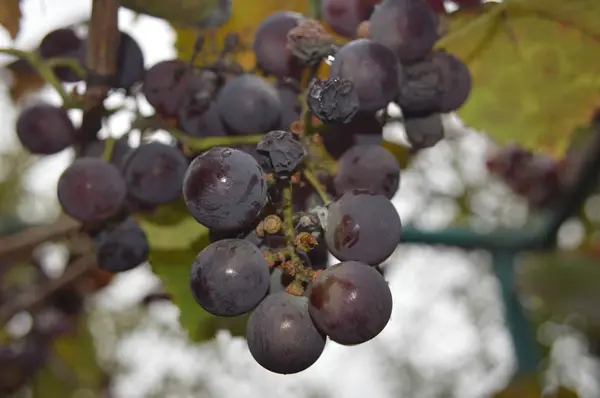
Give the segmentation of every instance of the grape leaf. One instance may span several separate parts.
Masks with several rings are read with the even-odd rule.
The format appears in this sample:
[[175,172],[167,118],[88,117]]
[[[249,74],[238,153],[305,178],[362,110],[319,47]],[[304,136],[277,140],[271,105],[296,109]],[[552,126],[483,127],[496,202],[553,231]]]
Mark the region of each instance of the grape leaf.
[[447,50],[467,62],[473,76],[473,88],[470,98],[458,113],[467,124],[475,128],[484,130],[499,143],[516,142],[530,149],[542,151],[560,157],[568,146],[570,137],[576,127],[587,123],[600,101],[600,25],[596,22],[600,14],[600,2],[593,0],[507,0],[500,4],[488,3],[483,13],[463,9],[451,15],[448,34],[438,42],[438,47]]
[[75,331],[71,334],[64,334],[54,342],[53,353],[56,357],[55,363],[60,366],[60,371],[48,366],[44,367],[36,376],[32,384],[32,394],[34,398],[41,397],[71,397],[79,391],[87,390],[91,392],[98,391],[102,384],[103,374],[97,362],[94,342],[85,318],[81,318]]
[[577,313],[585,319],[585,332],[598,336],[600,335],[600,311],[597,304],[600,299],[600,269],[597,258],[585,251],[570,251],[555,253],[532,253],[523,258],[517,269],[516,285],[521,297],[525,299],[525,303],[535,300],[542,304],[531,314],[540,318],[553,317],[557,320],[562,320]]
[[149,15],[165,19],[171,22],[175,22],[181,24],[195,26],[201,22],[205,16],[216,4],[218,0],[172,0],[168,1],[160,0],[122,0],[121,5],[138,13]]
[[193,341],[203,341],[213,338],[218,330],[227,329],[234,335],[240,336],[245,334],[245,327],[247,316],[241,316],[230,318],[217,317],[203,310],[195,301],[192,296],[189,285],[190,268],[197,251],[189,250],[153,250],[150,257],[153,270],[160,278],[164,285],[166,291],[171,294],[173,302],[180,310],[180,324],[188,333],[189,338]]
[[19,31],[20,25],[21,16],[20,5],[20,0],[0,0],[0,23],[10,34],[11,38],[15,39]]

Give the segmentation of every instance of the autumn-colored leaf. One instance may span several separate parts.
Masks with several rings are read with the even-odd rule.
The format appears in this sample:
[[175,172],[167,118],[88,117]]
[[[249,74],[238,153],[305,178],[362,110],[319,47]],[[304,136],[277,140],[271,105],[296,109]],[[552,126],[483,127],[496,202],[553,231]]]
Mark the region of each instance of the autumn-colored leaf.
[[19,32],[21,15],[20,6],[20,0],[0,0],[0,23],[9,33],[14,40]]
[[499,143],[516,142],[530,149],[542,151],[558,156],[562,155],[568,146],[571,135],[575,128],[588,122],[593,112],[600,104],[600,24],[596,23],[600,15],[600,3],[596,0],[507,0],[499,4],[489,3],[483,13],[466,10],[455,13],[451,18],[449,32],[439,43],[439,47],[447,50],[467,62],[473,76],[473,91],[468,101],[459,112],[464,121],[472,127],[483,130]]
[[37,92],[45,85],[45,81],[31,66],[26,60],[18,60],[6,66],[6,69],[10,70],[11,75],[9,88],[11,99],[16,103],[17,103],[31,93]]

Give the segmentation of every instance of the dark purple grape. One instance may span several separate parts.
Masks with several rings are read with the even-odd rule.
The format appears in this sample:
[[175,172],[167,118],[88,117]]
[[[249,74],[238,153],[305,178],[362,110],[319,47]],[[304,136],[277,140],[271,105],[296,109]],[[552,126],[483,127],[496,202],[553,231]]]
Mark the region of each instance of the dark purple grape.
[[0,344],[0,396],[5,397],[9,397],[16,393],[45,365],[49,355],[49,340],[44,336],[39,336],[35,334],[31,334],[23,339],[13,342]]
[[57,189],[59,203],[64,211],[73,218],[84,223],[95,223],[104,221],[118,214],[125,204],[127,193],[126,183],[119,171],[115,166],[100,159],[88,158],[77,158],[62,174],[59,179]]
[[421,61],[405,68],[406,74],[406,80],[400,89],[400,93],[396,101],[402,110],[404,117],[417,117],[428,116],[434,113],[447,113],[458,109],[467,101],[471,87],[471,76],[467,66],[457,58],[450,54],[440,51],[436,51]]
[[186,91],[191,74],[193,74],[193,70],[189,68],[187,64],[180,60],[175,59],[158,62],[146,71],[142,87],[142,91],[149,104],[153,106],[156,112],[164,118],[169,118],[176,117],[181,99]]
[[412,117],[404,120],[404,127],[407,138],[413,149],[423,149],[433,147],[444,138],[445,134],[443,125],[440,114],[433,114],[425,117]]
[[[81,53],[82,39],[77,35],[73,29],[65,28],[59,28],[48,33],[41,41],[38,48],[38,53],[42,59],[47,60],[54,58],[60,58],[71,59],[82,62]],[[65,66],[58,66],[52,69],[59,80],[66,82],[77,82],[82,79],[70,68]]]
[[178,123],[180,129],[185,133],[193,137],[202,138],[217,136],[223,136],[227,135],[227,131],[221,119],[215,102],[211,102],[207,109],[201,112],[194,111],[193,107],[187,107],[183,106],[179,108]]
[[95,237],[94,242],[96,250],[97,263],[100,268],[113,273],[128,271],[147,261],[149,252],[149,245],[146,235],[137,222],[133,218],[128,218],[123,222],[111,228],[103,230]]
[[[110,163],[120,168],[124,159],[132,149],[128,142],[129,138],[126,134],[114,142],[110,158]],[[82,157],[88,157],[101,158],[104,154],[106,144],[106,140],[96,140],[87,145],[82,153]]]
[[272,372],[283,374],[291,374],[301,372],[315,363],[321,355],[325,346],[326,339],[316,328],[311,319],[308,309],[308,300],[304,297],[293,296],[284,292],[268,295],[251,315],[247,325],[247,341],[250,352],[255,360],[263,367]]
[[188,166],[187,158],[178,148],[158,142],[151,142],[134,149],[123,161],[122,172],[128,188],[128,194],[136,202],[151,206],[172,202],[180,196],[183,184],[183,179]]
[[197,132],[198,126],[192,125],[199,122],[193,119],[198,118],[213,105],[219,89],[224,83],[219,75],[212,70],[206,69],[202,69],[190,74],[186,84],[186,88],[181,97],[178,105],[177,115],[179,124],[187,122],[187,128],[191,131]]
[[222,120],[232,133],[239,134],[256,134],[265,133],[276,128],[280,125],[283,111],[281,102],[276,89],[264,79],[253,75],[245,74],[232,79],[225,84],[217,96],[217,108]]
[[289,130],[292,123],[301,119],[302,105],[298,97],[301,92],[300,88],[297,83],[293,83],[290,81],[278,81],[275,85],[275,89],[277,90],[282,106],[282,116],[280,124],[280,128],[284,130]]
[[400,177],[400,167],[394,155],[380,145],[356,145],[344,153],[338,162],[337,172],[334,178],[334,184],[337,194],[340,195],[348,191],[356,189],[366,189],[372,191],[373,193],[383,195],[390,199],[393,197],[398,189]]
[[295,172],[302,163],[306,155],[305,149],[301,142],[297,140],[293,134],[287,131],[275,130],[264,135],[257,145],[257,150],[259,157],[259,163],[265,172],[280,175],[290,175]]
[[376,7],[369,20],[369,39],[382,44],[389,48],[399,57],[400,61],[408,63],[423,59],[432,49],[438,38],[438,17],[431,7],[423,0],[385,0]]
[[372,265],[376,265],[386,260],[394,251],[400,241],[401,229],[401,220],[395,208],[388,198],[382,195],[377,195],[365,190],[355,190],[346,192],[328,206],[327,222],[325,230],[325,239],[329,249],[335,257],[342,261],[360,261]]
[[335,265],[321,272],[316,279],[311,289],[309,297],[309,312],[317,328],[335,342],[345,345],[354,345],[366,342],[377,336],[385,327],[390,320],[393,304],[392,295],[388,285],[383,277],[376,269],[358,261],[347,261]]
[[331,28],[337,34],[350,38],[356,37],[358,27],[361,22],[369,19],[375,7],[382,0],[323,0],[321,3],[321,13],[324,20]]
[[47,104],[42,103],[28,107],[21,112],[17,120],[16,127],[16,133],[22,145],[29,151],[34,154],[47,155],[57,153],[74,144],[77,137],[77,131],[64,109]]
[[250,155],[240,150],[222,147],[214,147],[200,155],[192,161],[185,175],[183,186],[183,194],[188,208],[193,217],[201,224],[211,229],[220,230],[237,230],[254,222],[258,217],[267,199],[267,184],[262,170],[255,159]]
[[254,35],[253,49],[256,56],[257,67],[266,73],[279,77],[294,77],[299,78],[303,68],[299,60],[293,56],[291,51],[288,47],[288,32],[297,26],[305,17],[299,13],[288,11],[279,11],[270,15],[262,21]]
[[211,244],[199,253],[193,263],[190,276],[190,285],[193,296],[197,303],[209,313],[219,316],[237,316],[248,312],[256,307],[266,295],[269,287],[269,268],[262,252],[254,245],[247,241],[238,239],[224,239]]
[[360,111],[373,112],[386,107],[399,94],[400,65],[397,58],[391,50],[383,45],[367,39],[360,39],[349,42],[338,50],[329,72],[329,78],[338,78],[348,80],[352,82],[360,103]]
[[325,148],[330,155],[337,159],[353,146],[361,144],[380,144],[383,140],[383,129],[381,124],[372,113],[358,113],[353,118],[351,122],[347,124],[330,124],[326,125],[325,130],[321,135]]
[[427,2],[434,12],[438,13],[442,13],[446,11],[445,9],[445,5],[444,4],[445,0],[426,0]]

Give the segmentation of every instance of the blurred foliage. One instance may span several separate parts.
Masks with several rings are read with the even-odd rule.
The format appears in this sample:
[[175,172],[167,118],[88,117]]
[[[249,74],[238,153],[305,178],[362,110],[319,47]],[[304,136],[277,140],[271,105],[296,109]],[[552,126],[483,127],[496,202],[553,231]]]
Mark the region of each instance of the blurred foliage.
[[45,85],[45,81],[25,60],[18,60],[6,66],[6,69],[11,73],[9,88],[11,99],[16,103],[25,98],[28,94],[37,92]]
[[85,317],[81,317],[77,329],[71,333],[61,335],[54,343],[49,365],[37,374],[32,384],[32,394],[34,398],[62,397],[74,397],[87,391],[88,395],[97,396],[97,392],[103,387],[105,377],[97,362],[94,342],[90,333]]
[[596,22],[600,16],[600,3],[596,0],[507,0],[500,4],[488,3],[484,13],[466,10],[454,13],[450,19],[449,32],[439,43],[439,47],[447,50],[467,62],[473,76],[473,89],[468,101],[458,113],[467,125],[484,131],[499,143],[516,142],[527,148],[560,156],[568,147],[571,135],[577,126],[587,123],[596,107],[600,104],[600,25]]
[[561,386],[553,391],[545,391],[542,387],[537,375],[530,375],[525,377],[521,377],[513,381],[506,387],[492,396],[491,398],[577,398],[580,396],[577,393],[565,387]]
[[161,0],[122,0],[120,4],[136,12],[145,14],[165,19],[169,21],[186,25],[190,25],[194,26],[198,25],[216,4],[220,0],[173,0],[168,2]]
[[21,15],[20,6],[20,0],[0,0],[0,23],[9,33],[14,40],[19,32]]

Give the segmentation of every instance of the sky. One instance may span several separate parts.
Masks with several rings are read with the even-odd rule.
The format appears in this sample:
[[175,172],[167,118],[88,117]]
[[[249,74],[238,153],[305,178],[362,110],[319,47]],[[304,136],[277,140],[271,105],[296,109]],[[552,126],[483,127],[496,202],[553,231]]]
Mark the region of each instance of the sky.
[[[118,343],[108,342],[105,336],[95,335],[100,346],[112,345],[117,359],[130,370],[117,379],[115,385],[117,398],[144,398],[164,382],[163,376],[169,375],[183,384],[197,383],[208,392],[204,396],[233,398],[272,397],[314,397],[318,396],[352,398],[441,397],[435,388],[446,384],[459,398],[486,398],[490,392],[505,384],[515,365],[509,337],[503,323],[498,284],[491,274],[489,260],[480,253],[466,254],[458,250],[407,246],[401,246],[388,262],[388,278],[394,301],[392,319],[383,332],[370,342],[354,347],[346,347],[329,342],[322,356],[313,367],[297,375],[283,376],[268,372],[254,362],[243,339],[221,332],[213,342],[192,346],[178,335],[177,322],[178,310],[168,303],[152,307],[149,327],[142,326]],[[402,173],[400,190],[392,200],[405,223],[409,220],[424,228],[442,227],[451,220],[458,209],[453,201],[437,200],[423,208],[423,200],[419,188],[425,183],[437,191],[451,195],[462,189],[461,184],[476,184],[486,179],[483,164],[487,141],[479,135],[466,131],[455,117],[449,117],[446,128],[459,137],[454,146],[442,143],[422,156],[416,167],[427,171],[426,175],[408,170]],[[30,50],[50,30],[68,23],[82,21],[90,12],[91,1],[69,0],[28,0],[23,2],[23,18],[19,38],[11,44],[8,35],[0,28],[0,45]],[[55,192],[57,179],[74,155],[67,150],[40,160],[28,173],[25,183],[35,200],[25,201],[20,208],[20,215],[31,221],[42,221],[56,216],[59,212]],[[123,9],[119,15],[120,28],[138,41],[145,55],[147,66],[174,57],[174,33],[164,21],[149,17],[134,18],[133,13]],[[90,322],[106,322],[101,311],[126,311],[159,282],[147,267],[141,267],[118,277],[112,285],[95,300],[99,315]],[[581,371],[573,372],[572,379],[586,392],[593,394],[594,382],[590,375],[597,370],[597,364],[585,358],[583,345],[578,337],[559,328],[544,332],[558,343],[556,363],[577,363]],[[0,82],[0,120],[3,126],[13,126],[18,111],[11,106],[4,85]],[[120,114],[109,122],[103,133],[117,137],[126,132],[131,115]],[[6,128],[0,134],[1,152],[18,146],[12,129]],[[385,132],[387,139],[402,141],[402,128],[390,125]],[[59,105],[60,99],[51,88],[43,89],[43,99]],[[526,213],[517,204],[511,207],[516,222]],[[483,192],[480,199],[485,203],[494,203],[494,195]],[[451,166],[456,160],[464,174],[462,181]],[[59,269],[61,252],[54,250],[52,256]],[[72,111],[72,118],[77,122],[82,115]],[[173,393],[169,397],[187,397],[186,393]],[[0,64],[9,58],[0,56]],[[142,111],[151,111],[146,103]]]

